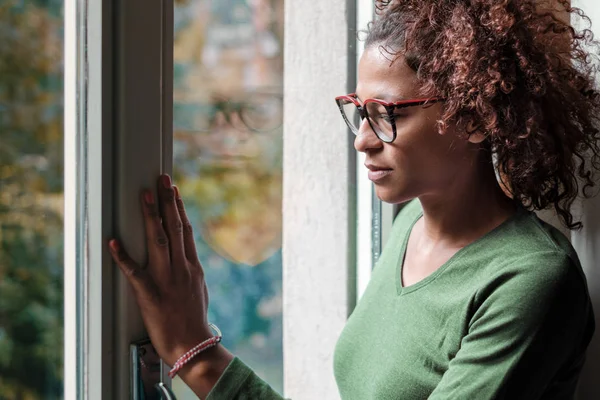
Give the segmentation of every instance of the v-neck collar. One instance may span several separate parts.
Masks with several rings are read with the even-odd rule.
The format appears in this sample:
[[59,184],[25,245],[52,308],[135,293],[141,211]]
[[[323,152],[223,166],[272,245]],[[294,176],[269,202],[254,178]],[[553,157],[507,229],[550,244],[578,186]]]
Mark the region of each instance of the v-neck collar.
[[463,257],[465,253],[469,253],[474,247],[478,247],[481,243],[496,235],[501,231],[511,222],[528,211],[521,207],[517,207],[516,212],[496,227],[471,243],[460,249],[442,265],[432,273],[423,279],[409,286],[403,286],[402,281],[402,275],[406,253],[408,242],[415,225],[423,216],[422,209],[410,224],[400,249],[397,262],[396,289],[398,295],[406,295],[415,291],[427,285],[433,281],[457,260]]

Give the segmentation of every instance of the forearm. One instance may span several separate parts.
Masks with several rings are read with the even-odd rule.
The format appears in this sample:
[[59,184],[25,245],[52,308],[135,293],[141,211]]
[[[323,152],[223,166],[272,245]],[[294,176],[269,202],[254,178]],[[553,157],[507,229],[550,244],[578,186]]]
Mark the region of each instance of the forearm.
[[214,387],[221,376],[234,357],[225,347],[219,345],[201,353],[192,360],[178,374],[188,387],[201,399],[205,399]]

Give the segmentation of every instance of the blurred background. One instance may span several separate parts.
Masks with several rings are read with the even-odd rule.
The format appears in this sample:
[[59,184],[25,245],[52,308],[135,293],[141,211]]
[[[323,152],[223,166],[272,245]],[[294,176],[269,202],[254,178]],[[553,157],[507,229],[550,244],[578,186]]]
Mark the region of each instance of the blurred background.
[[[196,232],[199,257],[205,269],[210,295],[209,319],[220,327],[224,335],[223,344],[248,364],[277,390],[283,393],[282,326],[282,270],[281,259],[283,76],[283,0],[181,0],[175,5],[174,90],[174,180],[180,189]],[[179,398],[185,398],[183,385],[176,381],[174,387]]]
[[62,239],[63,225],[63,35],[62,0],[0,0],[0,7],[0,399],[62,399],[63,373],[63,243]]

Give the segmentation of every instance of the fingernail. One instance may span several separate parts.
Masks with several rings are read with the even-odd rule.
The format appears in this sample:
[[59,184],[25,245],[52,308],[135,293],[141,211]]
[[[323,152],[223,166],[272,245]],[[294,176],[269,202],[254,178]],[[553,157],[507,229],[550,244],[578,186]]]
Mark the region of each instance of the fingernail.
[[149,205],[153,205],[154,203],[154,198],[153,194],[150,190],[146,190],[144,194],[144,198],[147,204]]
[[173,187],[175,194],[176,198],[179,199],[180,197],[180,195],[178,187],[175,185],[173,185]]
[[169,188],[171,188],[172,184],[171,179],[169,175],[163,175],[162,178],[162,182],[164,187],[168,189]]
[[113,239],[109,241],[109,245],[114,251],[118,252],[119,250],[119,244],[117,240]]

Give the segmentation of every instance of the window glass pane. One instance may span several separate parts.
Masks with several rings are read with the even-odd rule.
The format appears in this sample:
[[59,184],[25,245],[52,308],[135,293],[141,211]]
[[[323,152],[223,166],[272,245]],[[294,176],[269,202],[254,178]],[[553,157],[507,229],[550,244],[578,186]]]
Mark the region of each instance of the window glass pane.
[[62,0],[7,0],[0,3],[0,126],[0,399],[62,399],[63,385],[63,268],[63,220],[63,133],[62,112],[63,80],[62,74],[63,36]]
[[[176,0],[175,18],[174,145],[174,176],[186,203],[196,232],[199,255],[206,272],[210,295],[209,319],[222,329],[225,346],[240,357],[277,390],[282,392],[283,381],[282,354],[282,285],[281,242],[283,75],[283,0]],[[173,384],[182,396],[179,382]]]

